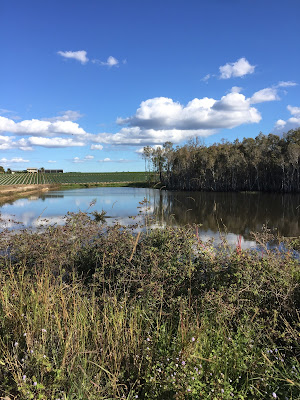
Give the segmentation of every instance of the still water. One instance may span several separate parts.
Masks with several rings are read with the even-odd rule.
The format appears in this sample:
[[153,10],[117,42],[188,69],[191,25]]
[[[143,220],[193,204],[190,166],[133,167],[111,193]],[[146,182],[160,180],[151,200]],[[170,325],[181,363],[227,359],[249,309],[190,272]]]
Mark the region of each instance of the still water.
[[199,233],[202,239],[213,237],[218,241],[221,234],[226,234],[229,242],[233,244],[237,242],[238,235],[242,235],[242,245],[245,249],[256,245],[250,232],[259,232],[264,225],[284,236],[296,237],[300,235],[300,194],[238,193],[217,193],[164,191],[156,189],[138,188],[110,188],[91,188],[60,191],[54,191],[16,200],[0,206],[0,228],[16,229],[21,227],[14,224],[13,220],[19,221],[27,228],[35,228],[43,224],[63,224],[65,215],[69,212],[78,212],[107,211],[107,223],[110,224],[117,220],[121,224],[133,224],[132,216],[141,215],[136,218],[135,222],[142,220],[146,214],[154,217],[152,226],[181,225],[196,223],[200,224]]

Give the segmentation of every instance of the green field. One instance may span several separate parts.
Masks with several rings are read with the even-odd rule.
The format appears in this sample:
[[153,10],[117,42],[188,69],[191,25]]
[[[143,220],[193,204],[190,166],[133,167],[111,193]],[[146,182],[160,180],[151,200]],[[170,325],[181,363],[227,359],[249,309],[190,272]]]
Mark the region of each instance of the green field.
[[69,184],[102,183],[127,182],[143,182],[147,181],[147,174],[144,172],[114,172],[110,173],[60,173],[56,174],[46,173],[40,173],[36,174],[28,173],[4,174],[0,174],[0,185],[31,184]]

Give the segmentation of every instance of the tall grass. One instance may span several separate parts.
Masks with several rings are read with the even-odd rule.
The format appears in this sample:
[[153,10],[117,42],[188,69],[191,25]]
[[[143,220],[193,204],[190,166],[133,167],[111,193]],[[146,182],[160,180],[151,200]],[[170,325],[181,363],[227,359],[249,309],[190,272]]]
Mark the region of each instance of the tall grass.
[[[135,235],[133,229],[117,226],[108,227],[93,220],[85,213],[69,215],[65,227],[47,227],[43,233],[26,231],[13,234],[2,232],[0,239],[0,396],[15,399],[272,399],[299,399],[300,387],[299,340],[299,286],[300,274],[299,263],[288,246],[282,251],[245,252],[231,249],[224,244],[220,249],[198,241],[193,227],[152,230]],[[262,247],[267,238],[261,237]]]

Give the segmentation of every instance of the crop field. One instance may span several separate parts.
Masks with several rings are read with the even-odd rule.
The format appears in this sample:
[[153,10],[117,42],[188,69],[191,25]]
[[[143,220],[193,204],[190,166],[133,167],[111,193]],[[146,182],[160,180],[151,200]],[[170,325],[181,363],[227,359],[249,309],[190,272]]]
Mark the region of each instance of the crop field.
[[143,182],[147,180],[147,176],[145,172],[113,172],[111,173],[59,173],[55,174],[51,173],[27,173],[5,174],[0,174],[0,185],[10,185],[23,184],[27,185],[32,184],[74,184],[97,183],[129,182]]

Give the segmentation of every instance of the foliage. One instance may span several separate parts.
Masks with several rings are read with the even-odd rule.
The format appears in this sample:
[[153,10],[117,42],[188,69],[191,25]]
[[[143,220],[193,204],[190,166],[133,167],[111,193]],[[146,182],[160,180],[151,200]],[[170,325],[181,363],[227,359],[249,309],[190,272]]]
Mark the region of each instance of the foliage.
[[200,241],[195,234],[195,227],[140,230],[116,224],[110,227],[99,223],[87,214],[67,214],[65,226],[51,226],[40,231],[2,232],[0,239],[0,397],[23,399],[175,399],[297,399],[300,391],[299,336],[300,275],[299,262],[288,243],[280,250],[269,250],[267,244],[270,240],[269,232],[256,236],[261,246],[260,251],[252,252],[229,248],[225,242],[218,248]]
[[162,148],[153,149],[148,147],[144,148],[144,156],[153,167],[160,175],[161,182],[167,189],[190,190],[223,191],[263,191],[286,192],[300,192],[300,128],[286,133],[283,137],[272,134],[266,135],[260,134],[255,138],[244,138],[241,142],[237,139],[232,143],[225,141],[207,147],[195,140],[181,147],[173,148],[171,143],[167,142]]

